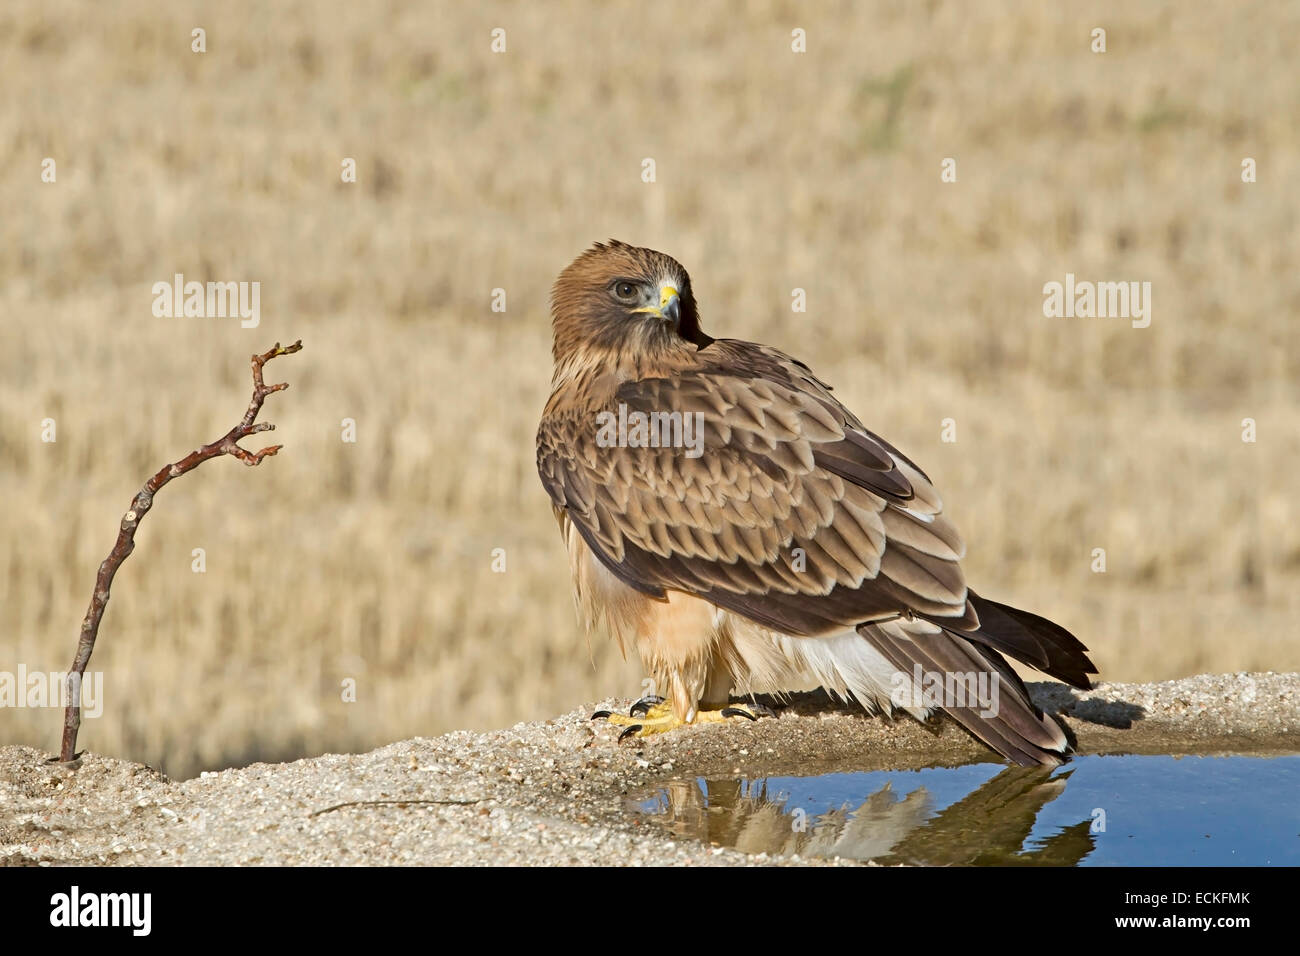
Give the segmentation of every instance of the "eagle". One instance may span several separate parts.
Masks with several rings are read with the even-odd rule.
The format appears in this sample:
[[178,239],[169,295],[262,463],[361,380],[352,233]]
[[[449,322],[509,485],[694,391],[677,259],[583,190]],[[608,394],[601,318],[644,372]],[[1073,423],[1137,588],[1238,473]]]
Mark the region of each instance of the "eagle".
[[966,583],[960,564],[966,548],[925,471],[846,409],[808,365],[772,347],[705,334],[687,270],[667,254],[612,240],[594,244],[560,273],[552,293],[553,378],[536,438],[537,466],[567,549],[576,607],[585,626],[611,635],[625,655],[634,648],[657,691],[624,714],[598,713],[625,728],[620,737],[662,733],[689,724],[766,716],[754,694],[783,695],[819,688],[877,714],[902,710],[925,722],[941,710],[1002,756],[1020,765],[1058,765],[1071,749],[1062,725],[1037,708],[1004,654],[1081,689],[1097,671],[1079,639],[1046,618],[980,597]]

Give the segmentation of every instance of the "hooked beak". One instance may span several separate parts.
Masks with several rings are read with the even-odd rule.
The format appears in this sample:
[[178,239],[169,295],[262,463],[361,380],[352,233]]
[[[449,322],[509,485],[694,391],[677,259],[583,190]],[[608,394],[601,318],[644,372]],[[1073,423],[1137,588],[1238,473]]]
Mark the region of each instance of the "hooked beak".
[[677,289],[671,286],[663,286],[660,291],[660,303],[657,308],[649,306],[633,310],[634,313],[647,313],[671,322],[675,329],[679,326],[681,314],[680,295]]
[[679,293],[673,286],[666,286],[661,289],[661,299],[659,309],[661,315],[672,322],[675,328],[680,322],[681,307]]

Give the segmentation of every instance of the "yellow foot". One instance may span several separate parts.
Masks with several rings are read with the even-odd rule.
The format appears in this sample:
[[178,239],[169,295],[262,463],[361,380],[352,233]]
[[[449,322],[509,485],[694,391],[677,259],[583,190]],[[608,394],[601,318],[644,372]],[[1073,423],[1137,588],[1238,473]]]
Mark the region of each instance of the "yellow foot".
[[711,709],[696,710],[691,721],[682,720],[674,713],[671,704],[661,698],[642,698],[632,705],[627,716],[606,711],[598,711],[592,715],[592,719],[605,718],[609,724],[626,727],[619,735],[620,741],[629,737],[642,738],[671,731],[689,723],[702,723],[723,722],[732,718],[741,718],[751,721],[767,716],[775,716],[771,710],[761,705],[745,703],[730,704],[715,710]]

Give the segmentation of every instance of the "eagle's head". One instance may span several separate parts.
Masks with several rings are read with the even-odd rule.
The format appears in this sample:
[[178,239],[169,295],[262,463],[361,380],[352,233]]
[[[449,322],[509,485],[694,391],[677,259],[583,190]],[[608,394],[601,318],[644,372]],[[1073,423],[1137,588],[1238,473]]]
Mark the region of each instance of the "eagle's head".
[[610,239],[609,243],[596,243],[564,269],[556,281],[552,295],[554,354],[557,364],[580,348],[620,353],[641,350],[651,353],[689,343],[699,348],[713,341],[700,330],[696,304],[687,272],[672,256]]

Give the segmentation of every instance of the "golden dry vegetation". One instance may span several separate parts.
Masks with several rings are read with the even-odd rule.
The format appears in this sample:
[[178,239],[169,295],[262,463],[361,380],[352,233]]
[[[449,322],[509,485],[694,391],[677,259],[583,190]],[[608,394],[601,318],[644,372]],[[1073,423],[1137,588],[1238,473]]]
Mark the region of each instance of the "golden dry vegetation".
[[[865,420],[928,469],[969,542],[968,577],[981,592],[1059,619],[1089,643],[1107,679],[1157,679],[1205,671],[1300,670],[1297,381],[1300,377],[1300,89],[1295,68],[1300,12],[1296,4],[1042,3],[482,4],[116,3],[10,0],[0,12],[0,477],[0,670],[67,668],[93,579],[132,495],[147,475],[232,426],[249,398],[248,354],[302,337],[305,351],[272,363],[269,378],[293,383],[265,407],[285,451],[254,470],[223,457],[164,489],[116,583],[91,669],[106,674],[106,714],[83,725],[82,746],[163,765],[172,774],[542,717],[610,693],[636,693],[640,669],[575,624],[561,542],[533,468],[533,433],[549,380],[548,290],[557,272],[590,242],[611,236],[671,252],[691,271],[709,332],[773,343],[809,362]],[[1153,321],[1044,318],[1042,286],[1069,271],[1084,279],[1151,281]],[[221,318],[154,318],[151,285],[181,272],[187,279],[261,282],[261,327]],[[58,713],[18,708],[0,715],[0,741],[57,745]],[[958,182],[940,183],[942,158],[957,159]],[[342,158],[356,158],[359,182],[341,183]],[[1106,54],[1089,51],[1095,26],[1108,30]],[[192,28],[207,29],[207,53],[191,53]],[[1241,182],[1243,157],[1258,161],[1258,183]],[[40,182],[42,158],[57,160],[57,183]],[[506,28],[507,52],[490,52],[492,28]],[[792,28],[807,30],[807,53],[791,52]],[[356,419],[357,443],[340,441],[342,419]],[[807,313],[791,312],[793,288],[807,290]],[[507,290],[507,312],[490,311],[492,289]],[[56,419],[57,442],[41,442],[42,419]],[[192,573],[192,549],[205,548],[207,573]],[[641,182],[643,158],[656,159],[657,182]],[[1106,549],[1107,572],[1092,573],[1092,549]],[[507,572],[492,572],[492,549],[505,548]],[[344,679],[357,680],[357,702],[340,700]],[[1241,441],[1246,417],[1257,421],[1258,442]],[[940,441],[948,417],[959,440]]]

